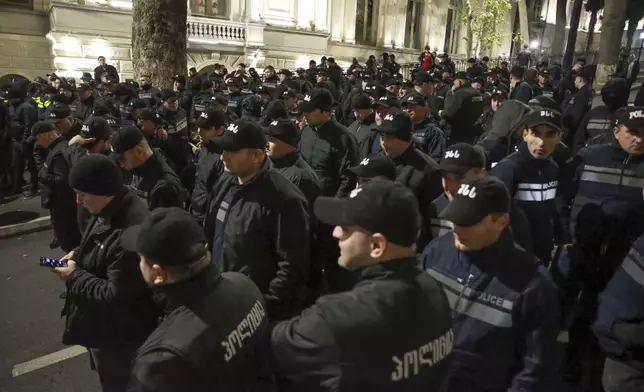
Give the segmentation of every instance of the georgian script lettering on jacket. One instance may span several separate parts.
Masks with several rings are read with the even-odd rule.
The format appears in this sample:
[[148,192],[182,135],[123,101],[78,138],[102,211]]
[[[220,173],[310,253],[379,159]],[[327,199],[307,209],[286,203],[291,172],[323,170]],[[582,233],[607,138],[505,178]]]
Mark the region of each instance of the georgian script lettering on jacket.
[[394,366],[394,370],[391,375],[392,381],[399,381],[408,379],[419,374],[422,366],[432,367],[433,366],[448,356],[452,351],[454,339],[454,334],[452,328],[443,335],[413,350],[392,357]]
[[226,350],[224,357],[225,361],[228,362],[237,354],[237,350],[241,349],[245,340],[251,337],[259,327],[265,317],[265,310],[262,304],[258,300],[247,315],[228,336],[227,339],[221,342],[222,347]]

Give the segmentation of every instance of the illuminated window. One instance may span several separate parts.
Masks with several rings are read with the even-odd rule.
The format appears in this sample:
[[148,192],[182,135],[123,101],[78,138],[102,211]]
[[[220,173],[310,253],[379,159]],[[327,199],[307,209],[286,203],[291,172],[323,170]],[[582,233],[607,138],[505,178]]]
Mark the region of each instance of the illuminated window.
[[375,0],[357,0],[356,19],[356,28],[355,35],[357,43],[370,44],[374,42],[374,38],[375,12]]
[[408,0],[407,5],[405,32],[405,42],[404,46],[407,48],[412,48],[419,49],[421,46],[421,29],[423,9],[424,5],[422,0]]
[[190,0],[190,7],[192,15],[217,16],[224,16],[227,10],[226,7],[226,0]]

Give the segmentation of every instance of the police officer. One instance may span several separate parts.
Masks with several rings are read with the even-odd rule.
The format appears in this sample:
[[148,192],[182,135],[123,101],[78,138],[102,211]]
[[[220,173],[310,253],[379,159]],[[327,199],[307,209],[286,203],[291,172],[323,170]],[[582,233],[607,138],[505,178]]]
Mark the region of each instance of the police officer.
[[221,160],[221,152],[213,142],[214,139],[223,135],[228,122],[226,115],[220,111],[208,109],[199,118],[196,123],[201,141],[201,145],[196,157],[196,179],[194,188],[191,197],[190,210],[194,218],[203,226],[203,222],[208,208],[208,202],[210,194],[216,182],[220,177],[224,170],[223,163]]
[[138,126],[151,148],[159,148],[167,157],[168,139],[168,133],[164,126],[164,122],[160,115],[156,111],[145,109],[140,112],[138,119]]
[[[644,323],[641,317],[644,313],[644,262],[644,236],[640,236],[633,245],[601,295],[597,318],[592,328],[607,356],[604,366],[603,385],[606,392],[633,392],[642,390],[644,386],[644,359],[641,354],[644,344]],[[639,166],[636,174],[642,186],[644,186],[644,174]]]
[[635,171],[644,161],[644,141],[642,135],[644,128],[644,107],[627,107],[619,117],[614,128],[612,140],[608,143],[589,146],[579,151],[568,167],[572,172],[564,173],[563,179],[572,179],[571,183],[564,183],[564,190],[570,210],[570,232],[576,256],[571,260],[573,267],[571,279],[582,293],[573,292],[568,295],[578,299],[579,310],[569,330],[570,342],[568,353],[570,363],[582,363],[582,367],[595,375],[603,363],[603,356],[597,343],[592,337],[588,329],[595,318],[598,296],[633,243],[644,231],[644,203],[642,199],[642,181],[635,176]]
[[119,76],[117,71],[115,67],[106,63],[106,59],[105,56],[99,56],[97,60],[99,64],[94,70],[94,79],[97,84],[101,84],[103,77],[106,77],[114,83],[119,83]]
[[[555,241],[555,228],[562,230],[560,226],[552,222],[559,222],[555,198],[557,194],[559,174],[558,166],[551,158],[553,153],[561,138],[561,115],[553,110],[541,107],[534,107],[530,112],[524,115],[522,122],[524,128],[522,132],[523,142],[518,144],[518,151],[501,160],[492,170],[491,174],[502,180],[508,189],[515,203],[524,210],[531,225],[531,230],[534,241],[534,253],[546,266],[550,261],[550,257]],[[564,243],[565,239],[558,238],[558,243]]]
[[133,392],[155,391],[242,390],[255,390],[259,385],[264,358],[261,347],[267,328],[266,308],[261,293],[251,280],[242,274],[234,272],[220,273],[212,263],[205,236],[202,229],[187,212],[176,207],[155,209],[140,225],[129,227],[121,237],[122,247],[129,252],[137,252],[141,260],[139,264],[143,278],[152,290],[166,316],[139,349],[135,357],[127,390]]
[[348,128],[348,131],[354,135],[357,141],[358,159],[363,159],[371,153],[375,140],[379,136],[375,131],[376,125],[376,115],[370,98],[365,94],[356,94],[351,100],[351,108],[356,119]]
[[79,134],[82,128],[83,122],[77,118],[72,116],[72,111],[68,105],[58,103],[50,106],[48,115],[46,120],[54,124],[58,133],[69,141],[75,136]]
[[75,190],[77,201],[92,213],[92,218],[79,246],[60,260],[67,261],[68,266],[53,269],[65,283],[67,291],[63,313],[66,317],[63,344],[84,346],[90,351],[93,367],[97,370],[103,391],[124,391],[128,382],[131,362],[137,350],[157,324],[158,313],[138,266],[139,259],[136,253],[123,250],[119,240],[124,230],[143,221],[148,212],[144,204],[137,198],[135,193],[124,186],[121,172],[114,162],[100,154],[92,154],[82,159],[72,170],[69,177],[69,184]]
[[439,217],[453,224],[452,232],[437,238],[426,248],[421,257],[422,267],[441,284],[452,308],[455,335],[453,360],[449,375],[447,391],[498,391],[502,390],[541,391],[555,388],[557,377],[558,302],[556,288],[551,282],[546,269],[532,256],[516,245],[509,227],[510,195],[502,182],[493,176],[465,180]]
[[353,190],[347,198],[320,197],[315,204],[315,214],[321,221],[334,226],[334,235],[339,243],[341,254],[337,262],[343,268],[359,273],[359,281],[350,291],[323,297],[298,317],[277,324],[271,332],[271,344],[276,372],[283,383],[281,390],[290,391],[307,390],[334,391],[341,385],[350,385],[354,391],[440,391],[448,372],[453,340],[448,305],[436,282],[419,269],[414,246],[420,226],[417,200],[411,192],[401,185],[388,181],[377,181]]
[[263,130],[257,123],[239,120],[233,124],[229,125],[224,135],[214,138],[213,142],[223,151],[221,156],[225,171],[212,192],[205,224],[205,230],[213,251],[213,262],[225,271],[237,271],[245,273],[253,279],[266,299],[269,319],[276,320],[292,317],[301,310],[305,283],[309,275],[311,251],[310,244],[311,235],[306,199],[296,186],[272,168],[266,153],[267,140]]
[[314,88],[311,93],[306,95],[299,106],[307,120],[308,126],[303,130],[299,147],[302,156],[317,174],[322,190],[322,194],[326,196],[346,196],[355,185],[346,173],[347,168],[353,166],[357,163],[357,145],[356,138],[343,126],[336,121],[331,115],[334,99],[328,89]]
[[241,104],[242,100],[248,96],[248,95],[242,93],[239,80],[231,77],[225,79],[226,86],[228,90],[228,109],[235,113],[239,118],[242,114],[242,109]]
[[592,89],[592,79],[594,78],[595,68],[588,66],[583,66],[575,76],[574,85],[577,91],[574,95],[570,95],[568,100],[562,104],[563,125],[567,132],[563,142],[570,147],[575,138],[575,134],[581,124],[584,117],[592,107],[594,92]]
[[447,142],[446,138],[442,130],[438,126],[432,117],[429,116],[428,109],[426,102],[420,94],[412,93],[405,97],[401,103],[411,117],[414,123],[414,130],[412,134],[414,140],[418,145],[420,150],[438,162],[443,157]]
[[[396,181],[411,189],[418,200],[421,210],[424,225],[427,217],[425,213],[431,201],[441,193],[441,178],[437,162],[416,148],[412,140],[413,124],[411,117],[405,112],[399,111],[394,113],[387,115],[377,129],[380,135],[382,154],[391,158],[396,166]],[[423,249],[429,240],[428,235],[421,235],[418,241],[418,249]]]
[[583,118],[580,125],[575,134],[572,147],[573,153],[575,153],[589,143],[602,143],[608,140],[614,124],[617,110],[628,105],[628,101],[630,93],[630,85],[625,79],[617,78],[612,78],[601,88],[601,96],[604,104],[590,109]]
[[348,168],[350,169],[347,170],[357,177],[357,187],[376,181],[396,181],[396,167],[394,162],[389,157],[378,154],[371,154],[360,161],[359,165]]
[[300,189],[308,201],[309,206],[312,206],[315,199],[320,195],[321,191],[318,177],[306,161],[302,158],[300,152],[296,150],[300,140],[300,132],[296,125],[289,119],[273,120],[265,130],[268,142],[267,154],[273,164],[274,169],[285,177]]
[[186,193],[178,177],[160,154],[153,151],[138,128],[132,126],[123,128],[114,134],[112,138],[112,150],[114,154],[114,159],[125,169],[134,174],[132,185],[136,190],[139,197],[146,202],[150,210],[160,207],[183,206],[186,199]]
[[467,82],[467,74],[464,72],[460,72],[455,75],[454,82],[452,89],[453,95],[450,97],[446,97],[445,109],[438,114],[446,121],[450,129],[448,133],[448,145],[460,142],[472,143],[476,137],[474,124],[483,112],[483,99],[481,93],[470,86]]
[[263,75],[263,81],[262,85],[269,89],[270,90],[272,96],[272,92],[276,89],[279,79],[277,75],[273,66],[269,65],[270,66],[265,67]]
[[[451,231],[453,227],[452,223],[443,219],[439,218],[440,213],[446,208],[465,180],[475,178],[481,178],[487,175],[484,158],[481,152],[471,145],[464,143],[457,143],[448,148],[439,166],[442,176],[443,193],[430,203],[428,215],[428,231],[434,239]],[[523,210],[513,204],[510,214],[510,227],[517,243],[530,254],[535,250],[529,223]]]
[[538,85],[541,91],[541,95],[545,96],[549,98],[555,99],[555,93],[554,88],[551,81],[551,74],[549,70],[545,69],[540,71],[538,75]]
[[186,81],[185,76],[181,75],[176,75],[172,77],[173,83],[173,90],[176,94],[179,100],[179,107],[183,109],[187,113],[188,118],[190,118],[193,105],[193,99],[192,94],[186,87]]
[[76,88],[76,92],[78,96],[78,101],[76,105],[76,109],[74,115],[76,117],[83,121],[83,122],[89,119],[95,107],[96,101],[92,93],[92,87],[88,84],[82,83]]
[[13,140],[12,147],[13,151],[11,155],[13,157],[11,166],[13,170],[11,179],[12,193],[19,194],[24,183],[23,175],[25,170],[25,161],[29,171],[31,179],[29,186],[29,192],[24,196],[33,197],[38,193],[38,167],[35,160],[34,153],[34,146],[33,141],[30,137],[30,133],[34,125],[38,120],[37,111],[27,98],[24,91],[16,87],[13,87],[8,90],[8,129]]
[[519,65],[512,67],[510,74],[510,88],[509,99],[513,100],[517,100],[526,104],[529,102],[533,95],[532,87],[526,82],[523,79],[525,72],[525,68]]
[[189,138],[188,119],[187,114],[183,108],[179,107],[179,103],[175,92],[171,90],[163,90],[162,95],[162,105],[157,112],[163,121],[164,121],[168,136],[165,150],[166,156],[170,162],[175,172],[181,178],[183,178],[184,171],[189,166],[192,161],[192,151],[189,142]]
[[42,207],[50,210],[51,223],[59,245],[63,251],[70,252],[79,245],[81,237],[76,221],[76,201],[75,194],[68,184],[69,179],[70,165],[67,158],[68,143],[66,139],[58,134],[51,122],[38,122],[33,126],[29,140],[48,151],[45,163],[42,167],[37,178],[41,185],[41,199]]
[[201,115],[209,106],[214,95],[214,89],[212,81],[206,80],[201,85],[201,92],[195,95],[193,102],[192,118],[193,122],[197,120]]
[[151,85],[151,80],[150,76],[146,75],[139,76],[139,89],[137,93],[137,98],[144,100],[148,108],[155,108],[161,101],[161,91],[155,87]]

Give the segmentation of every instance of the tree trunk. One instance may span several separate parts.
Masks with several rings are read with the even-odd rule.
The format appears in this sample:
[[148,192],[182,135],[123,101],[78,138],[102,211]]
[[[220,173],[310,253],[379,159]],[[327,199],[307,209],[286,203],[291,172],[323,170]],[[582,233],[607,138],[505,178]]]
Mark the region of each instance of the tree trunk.
[[567,4],[567,0],[557,0],[556,9],[556,23],[554,33],[554,38],[551,45],[551,54],[556,56],[563,54],[566,31],[567,16],[566,12]]
[[172,82],[171,77],[177,74],[186,75],[187,67],[187,1],[175,0],[133,0],[132,45],[132,54],[134,73],[137,78],[142,75],[150,75],[153,85],[159,88],[172,88]]
[[614,73],[616,66],[621,46],[621,42],[626,20],[626,9],[628,0],[612,0],[606,2],[603,14],[599,53],[597,64],[596,82],[599,88],[603,85],[610,75]]
[[583,2],[583,0],[575,0],[573,6],[571,13],[571,19],[570,28],[568,34],[564,58],[562,64],[565,69],[571,66],[573,61],[573,56],[574,56],[578,30],[579,26]]
[[632,47],[637,26],[639,22],[639,18],[638,20],[629,19],[629,23],[627,31],[627,39],[626,48],[629,49]]
[[591,14],[590,18],[588,31],[587,36],[586,45],[585,49],[586,57],[590,57],[590,50],[593,43],[594,39],[595,28],[597,20],[597,12],[593,11]]

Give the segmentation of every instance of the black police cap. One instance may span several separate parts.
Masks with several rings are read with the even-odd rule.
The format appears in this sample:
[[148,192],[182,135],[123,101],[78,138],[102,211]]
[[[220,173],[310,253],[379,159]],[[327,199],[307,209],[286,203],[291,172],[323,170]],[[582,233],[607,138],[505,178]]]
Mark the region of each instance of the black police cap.
[[[207,254],[206,245],[207,241],[203,229],[194,219],[189,212],[177,207],[158,208],[151,212],[141,224],[130,227],[124,231],[120,238],[121,244],[125,250],[139,253],[150,262],[165,266],[187,266],[199,260]],[[204,247],[198,247],[201,243]],[[197,252],[194,251],[197,246]]]
[[359,165],[348,168],[347,170],[357,176],[363,178],[372,178],[378,176],[382,176],[392,181],[396,181],[396,167],[393,161],[387,156],[379,154],[371,154],[362,160]]
[[485,161],[482,153],[478,151],[475,147],[467,143],[455,143],[447,149],[442,159],[441,159],[439,167],[442,172],[452,174],[463,175],[472,169],[485,167]]
[[270,137],[274,138],[297,148],[300,140],[300,131],[293,121],[287,118],[284,119],[277,119],[271,122],[265,130],[265,134]]
[[439,217],[451,222],[456,226],[465,227],[470,227],[479,223],[489,215],[493,213],[509,213],[510,209],[510,196],[505,184],[496,178],[491,176],[480,178],[466,179],[461,185],[458,191],[452,195],[452,200],[449,204],[439,215]]
[[256,149],[265,150],[267,145],[267,140],[263,130],[260,125],[253,121],[243,120],[239,120],[234,123],[229,125],[223,135],[214,139],[213,143],[218,147],[224,151],[236,152],[242,149]]
[[390,181],[376,181],[364,185],[352,191],[348,197],[339,198],[319,197],[314,204],[314,212],[320,221],[333,226],[358,226],[371,233],[380,233],[392,243],[402,246],[411,246],[416,242],[420,229],[420,218],[417,199],[409,189],[397,183]]

